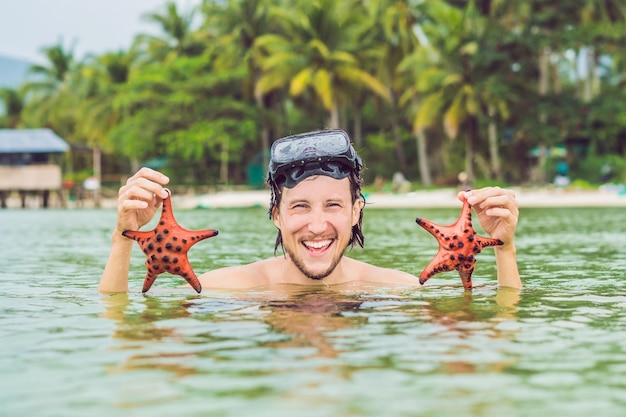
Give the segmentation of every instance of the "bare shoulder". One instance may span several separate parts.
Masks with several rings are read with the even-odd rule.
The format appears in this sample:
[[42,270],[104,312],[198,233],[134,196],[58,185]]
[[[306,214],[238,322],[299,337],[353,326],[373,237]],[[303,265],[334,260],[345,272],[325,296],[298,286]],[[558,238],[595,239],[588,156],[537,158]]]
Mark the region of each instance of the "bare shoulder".
[[[224,289],[247,289],[278,284],[302,284],[297,274],[293,275],[293,270],[289,272],[291,264],[283,257],[275,257],[240,266],[225,267],[206,272],[199,277],[203,288]],[[354,282],[403,285],[410,286],[420,286],[418,278],[403,271],[375,266],[352,258],[344,257],[337,269],[337,279],[329,285],[344,284]],[[309,285],[317,282],[309,280]]]
[[275,257],[239,266],[225,267],[209,271],[202,274],[199,279],[203,287],[210,288],[237,289],[251,288],[270,284],[270,272],[273,266],[276,262]]
[[358,274],[358,280],[365,282],[378,283],[397,284],[415,286],[421,286],[417,277],[409,273],[395,269],[381,267],[360,261],[349,258],[349,262],[348,266],[353,272]]

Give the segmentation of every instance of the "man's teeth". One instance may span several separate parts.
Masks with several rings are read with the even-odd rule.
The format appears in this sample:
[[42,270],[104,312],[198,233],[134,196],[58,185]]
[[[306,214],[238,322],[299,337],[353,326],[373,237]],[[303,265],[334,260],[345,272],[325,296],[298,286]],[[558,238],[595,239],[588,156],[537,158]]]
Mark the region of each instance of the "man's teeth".
[[318,241],[305,241],[304,244],[308,247],[316,249],[320,249],[329,245],[333,241],[329,239],[328,240]]

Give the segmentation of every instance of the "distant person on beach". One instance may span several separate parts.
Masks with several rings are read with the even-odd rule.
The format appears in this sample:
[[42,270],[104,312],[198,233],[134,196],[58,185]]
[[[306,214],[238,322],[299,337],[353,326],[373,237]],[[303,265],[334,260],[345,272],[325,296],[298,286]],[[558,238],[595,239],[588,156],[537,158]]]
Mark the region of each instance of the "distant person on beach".
[[[346,249],[356,244],[363,247],[364,241],[362,223],[365,200],[361,191],[363,163],[350,142],[348,135],[340,130],[326,130],[285,137],[274,142],[271,150],[268,181],[271,192],[269,214],[278,230],[274,257],[248,264],[217,269],[198,275],[204,289],[214,288],[241,289],[281,284],[320,285],[336,285],[356,282],[420,286],[417,277],[403,271],[379,267],[345,256]],[[117,222],[112,238],[111,252],[98,287],[103,292],[128,292],[128,276],[131,254],[134,241],[121,235],[124,230],[138,230],[151,220],[168,194],[164,187],[170,180],[162,173],[143,167],[119,189]],[[499,286],[518,288],[522,286],[516,260],[514,236],[518,220],[518,204],[514,192],[496,187],[459,192],[458,199],[472,204],[481,227],[493,238],[501,239],[505,244],[494,248],[497,268],[497,279]]]

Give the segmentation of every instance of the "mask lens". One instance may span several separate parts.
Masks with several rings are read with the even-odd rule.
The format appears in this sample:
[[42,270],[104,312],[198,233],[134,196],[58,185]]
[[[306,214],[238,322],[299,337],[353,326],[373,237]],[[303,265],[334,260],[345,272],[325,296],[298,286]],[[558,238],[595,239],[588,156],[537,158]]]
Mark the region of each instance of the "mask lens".
[[303,179],[313,175],[324,175],[339,179],[345,178],[351,170],[360,171],[362,164],[360,159],[351,145],[349,138],[346,133],[340,130],[329,130],[291,136],[277,140],[272,145],[268,179],[279,184],[283,184],[290,188],[294,186]]
[[305,159],[335,155],[339,156],[349,151],[349,140],[346,135],[339,132],[324,132],[321,133],[298,137],[290,137],[276,141],[272,146],[272,160],[276,163],[286,163],[295,161],[301,159]]

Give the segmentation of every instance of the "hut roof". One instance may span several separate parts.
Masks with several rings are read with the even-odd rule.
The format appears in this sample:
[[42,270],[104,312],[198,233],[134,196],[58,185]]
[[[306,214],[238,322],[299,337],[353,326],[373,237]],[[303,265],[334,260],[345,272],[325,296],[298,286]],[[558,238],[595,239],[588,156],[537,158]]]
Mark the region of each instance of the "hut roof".
[[70,149],[70,145],[49,129],[42,128],[40,129],[0,129],[0,154],[19,153],[59,153],[64,152]]

